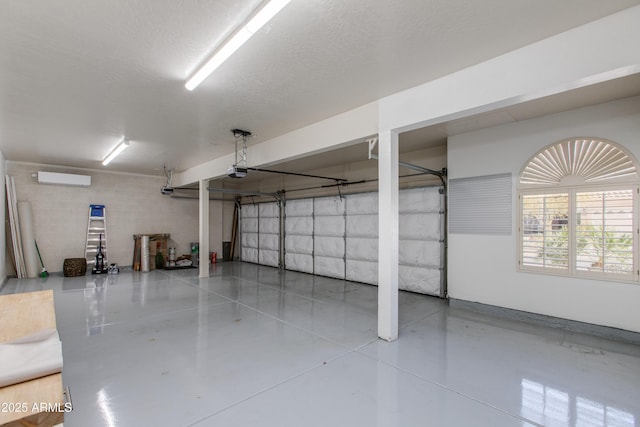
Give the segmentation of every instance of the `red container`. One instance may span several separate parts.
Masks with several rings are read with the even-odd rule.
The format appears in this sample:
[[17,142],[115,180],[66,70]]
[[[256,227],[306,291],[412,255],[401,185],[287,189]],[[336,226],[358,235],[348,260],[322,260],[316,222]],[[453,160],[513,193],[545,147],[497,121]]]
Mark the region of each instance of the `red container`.
[[217,261],[217,251],[216,253],[215,251],[210,253],[210,260],[211,264],[215,264]]

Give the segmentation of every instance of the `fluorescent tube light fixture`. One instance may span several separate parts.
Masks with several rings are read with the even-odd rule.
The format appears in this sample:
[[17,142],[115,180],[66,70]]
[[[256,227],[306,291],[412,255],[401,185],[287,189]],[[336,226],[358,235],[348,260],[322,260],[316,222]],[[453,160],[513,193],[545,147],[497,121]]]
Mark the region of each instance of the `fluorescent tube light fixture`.
[[123,139],[105,158],[102,163],[102,165],[106,166],[129,146],[129,140],[127,140]]
[[186,81],[185,86],[190,91],[194,89],[201,83],[216,69],[221,65],[254,34],[258,31],[292,0],[270,0],[242,27],[216,51],[212,57],[210,58]]

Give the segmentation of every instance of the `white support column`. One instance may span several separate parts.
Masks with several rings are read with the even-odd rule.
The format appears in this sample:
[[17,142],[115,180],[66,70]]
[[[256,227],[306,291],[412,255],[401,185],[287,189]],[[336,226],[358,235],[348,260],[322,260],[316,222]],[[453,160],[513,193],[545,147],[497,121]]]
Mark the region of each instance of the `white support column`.
[[399,254],[399,164],[398,133],[387,131],[379,134],[378,153],[379,203],[379,240],[378,263],[378,337],[388,341],[392,341],[398,338],[398,276]]
[[210,221],[209,208],[209,201],[208,180],[200,180],[199,183],[199,278],[209,278],[209,225]]

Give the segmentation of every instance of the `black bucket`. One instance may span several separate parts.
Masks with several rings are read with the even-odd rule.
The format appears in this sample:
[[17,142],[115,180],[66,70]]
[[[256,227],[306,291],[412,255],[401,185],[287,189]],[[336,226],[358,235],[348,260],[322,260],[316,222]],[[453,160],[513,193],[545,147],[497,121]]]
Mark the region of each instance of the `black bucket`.
[[223,242],[223,261],[231,261],[231,242],[227,241],[225,242]]

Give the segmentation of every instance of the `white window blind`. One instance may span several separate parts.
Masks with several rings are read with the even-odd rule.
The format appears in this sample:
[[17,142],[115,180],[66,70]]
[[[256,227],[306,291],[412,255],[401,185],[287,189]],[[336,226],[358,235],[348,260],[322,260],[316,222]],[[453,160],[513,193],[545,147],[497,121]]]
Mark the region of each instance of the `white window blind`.
[[522,262],[523,266],[561,269],[567,270],[569,266],[569,230],[568,226],[569,208],[569,198],[567,193],[522,195],[522,210],[520,231],[522,242]]
[[576,244],[577,252],[576,266],[577,270],[633,275],[634,253],[633,249],[634,235],[633,206],[633,189],[627,189],[618,191],[602,191],[580,192],[576,193],[576,209],[577,213],[576,236]]
[[457,179],[449,180],[449,232],[455,234],[512,235],[512,174],[507,174],[496,175]]

